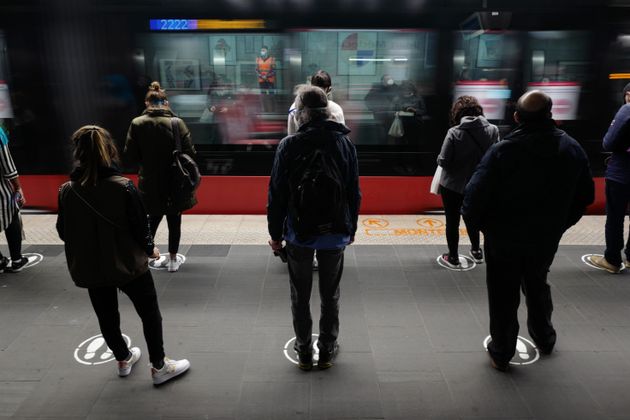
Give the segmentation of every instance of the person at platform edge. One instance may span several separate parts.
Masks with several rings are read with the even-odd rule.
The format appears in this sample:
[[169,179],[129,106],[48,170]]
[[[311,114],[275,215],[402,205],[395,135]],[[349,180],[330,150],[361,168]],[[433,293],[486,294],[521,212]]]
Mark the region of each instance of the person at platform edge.
[[293,324],[296,337],[294,348],[298,354],[298,368],[309,371],[313,365],[312,342],[312,320],[310,310],[310,301],[313,277],[312,263],[315,252],[319,263],[319,288],[321,300],[321,312],[318,343],[319,353],[318,368],[323,369],[331,367],[338,348],[340,282],[343,270],[345,247],[353,242],[357,227],[358,215],[361,198],[356,149],[348,137],[349,129],[344,125],[331,121],[326,94],[320,87],[306,86],[298,91],[297,108],[299,127],[298,132],[283,139],[277,148],[269,184],[267,214],[269,233],[271,237],[269,243],[274,251],[281,251],[283,238],[286,242],[291,294]]
[[[606,245],[604,256],[592,256],[590,260],[592,264],[614,274],[619,273],[622,267],[622,261],[621,252],[624,247],[624,241],[623,234],[625,217],[630,199],[630,137],[628,133],[630,126],[630,82],[623,88],[623,104],[615,116],[603,140],[603,150],[612,153],[606,169],[605,177],[606,209],[605,239]],[[630,236],[624,250],[626,266],[630,265]]]
[[564,232],[581,218],[587,206],[594,201],[594,186],[586,154],[577,141],[556,126],[552,118],[552,99],[542,91],[529,91],[519,98],[513,118],[519,125],[501,141],[490,148],[478,166],[465,190],[462,212],[467,225],[477,226],[483,232],[487,267],[486,278],[488,291],[491,341],[487,345],[492,367],[501,371],[507,370],[516,348],[519,326],[517,314],[521,288],[525,295],[528,312],[527,321],[528,332],[542,354],[550,354],[556,342],[556,333],[551,320],[553,306],[547,275]]

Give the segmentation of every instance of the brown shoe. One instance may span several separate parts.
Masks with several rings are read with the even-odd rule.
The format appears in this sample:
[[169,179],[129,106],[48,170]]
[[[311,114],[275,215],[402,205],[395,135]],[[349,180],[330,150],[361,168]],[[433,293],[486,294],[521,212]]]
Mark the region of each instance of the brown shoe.
[[613,274],[618,274],[621,270],[623,266],[616,266],[608,262],[604,256],[593,255],[589,257],[589,261],[595,266],[599,268],[603,269]]

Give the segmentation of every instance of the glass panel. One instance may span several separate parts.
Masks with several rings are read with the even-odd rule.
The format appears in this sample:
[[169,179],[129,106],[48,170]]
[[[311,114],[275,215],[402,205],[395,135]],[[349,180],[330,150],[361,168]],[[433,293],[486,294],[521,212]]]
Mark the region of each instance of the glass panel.
[[[333,81],[332,99],[340,105],[343,110],[346,124],[352,131],[351,138],[357,145],[402,145],[421,146],[431,124],[431,107],[435,93],[434,88],[437,38],[434,33],[426,31],[368,31],[329,30],[303,32],[299,34],[299,49],[301,53],[301,78],[305,81],[320,68],[330,73]],[[401,129],[391,129],[397,114]]]
[[506,112],[506,107],[511,96],[511,92],[518,77],[517,67],[519,50],[516,35],[510,32],[474,31],[461,31],[456,34],[454,54],[453,58],[455,87],[453,100],[462,95],[470,95],[476,97],[483,107],[485,116],[490,120],[501,122],[510,114]]
[[591,64],[589,60],[590,38],[588,33],[575,31],[541,31],[541,32],[528,32],[529,50],[527,56],[531,61],[525,63],[525,73],[528,90],[538,89],[547,93],[553,99],[553,118],[559,121],[566,120],[574,120],[578,118],[579,101],[583,83],[589,79],[589,68]]

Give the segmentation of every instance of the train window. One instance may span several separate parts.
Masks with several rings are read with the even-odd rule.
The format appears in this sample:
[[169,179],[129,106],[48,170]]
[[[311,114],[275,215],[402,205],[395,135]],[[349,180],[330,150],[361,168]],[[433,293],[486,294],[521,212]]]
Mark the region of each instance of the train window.
[[525,63],[524,70],[528,90],[539,89],[550,95],[553,101],[553,107],[552,112],[555,120],[577,120],[580,95],[583,83],[588,80],[590,63],[589,59],[590,43],[589,33],[577,31],[545,31],[543,32],[528,32],[528,39],[529,50],[527,56],[531,61]]
[[517,66],[520,50],[516,34],[512,32],[474,31],[455,32],[455,45],[453,58],[455,87],[454,92],[454,99],[463,95],[470,95],[476,97],[480,102],[488,119],[500,122],[506,119],[506,110],[514,85],[518,80]]
[[146,75],[145,81],[158,80],[167,91],[172,109],[188,123],[196,144],[274,144],[285,136],[296,87],[309,81],[318,70],[324,70],[330,74],[333,83],[330,97],[340,105],[344,113],[344,121],[352,131],[352,138],[358,145],[421,145],[432,123],[431,109],[434,99],[437,40],[435,34],[427,31],[343,30],[304,30],[281,34],[263,33],[143,34],[138,38],[136,53],[139,71]]
[[241,33],[165,34],[143,34],[138,41],[137,56],[142,57],[140,65],[146,85],[151,80],[158,80],[169,96],[170,107],[187,122],[195,144],[218,144],[225,145],[277,143],[286,133],[286,112],[291,100],[291,90],[287,88],[287,78],[284,59],[286,35],[270,33]]
[[343,108],[346,124],[352,131],[351,138],[357,145],[387,145],[410,146],[416,149],[429,141],[428,136],[432,122],[431,110],[435,96],[434,88],[437,44],[435,33],[427,31],[330,30],[299,32],[300,72],[301,80],[305,81],[320,68],[330,73],[333,83],[332,98]]

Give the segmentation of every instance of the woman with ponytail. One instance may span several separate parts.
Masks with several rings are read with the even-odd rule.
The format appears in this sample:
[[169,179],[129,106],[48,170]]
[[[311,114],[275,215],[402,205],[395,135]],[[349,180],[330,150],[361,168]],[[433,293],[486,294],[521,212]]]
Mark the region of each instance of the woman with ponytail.
[[166,94],[158,82],[152,82],[145,98],[146,109],[141,115],[133,120],[128,131],[124,154],[126,161],[140,166],[138,188],[149,215],[153,237],[164,215],[166,215],[169,233],[168,242],[169,259],[164,260],[169,272],[177,271],[181,263],[177,256],[181,234],[181,212],[191,208],[197,203],[193,192],[189,197],[181,198],[179,192],[171,190],[171,168],[173,161],[173,152],[176,148],[176,136],[178,131],[181,142],[182,152],[193,158],[195,154],[190,132],[183,121],[175,116],[169,106]]
[[60,187],[57,226],[58,234],[65,243],[66,259],[72,279],[78,287],[87,288],[90,299],[97,316],[103,337],[118,362],[118,376],[127,376],[142,354],[138,347],[129,348],[121,335],[117,296],[117,289],[128,295],[141,319],[149,353],[153,383],[158,385],[186,371],[190,365],[186,359],[177,361],[166,358],[163,350],[162,323],[155,287],[148,266],[148,256],[158,258],[159,252],[154,246],[146,212],[134,184],[128,179],[121,176],[118,166],[118,153],[109,132],[98,126],[90,125],[79,128],[73,135],[72,139],[77,166],[70,176],[70,181]]

